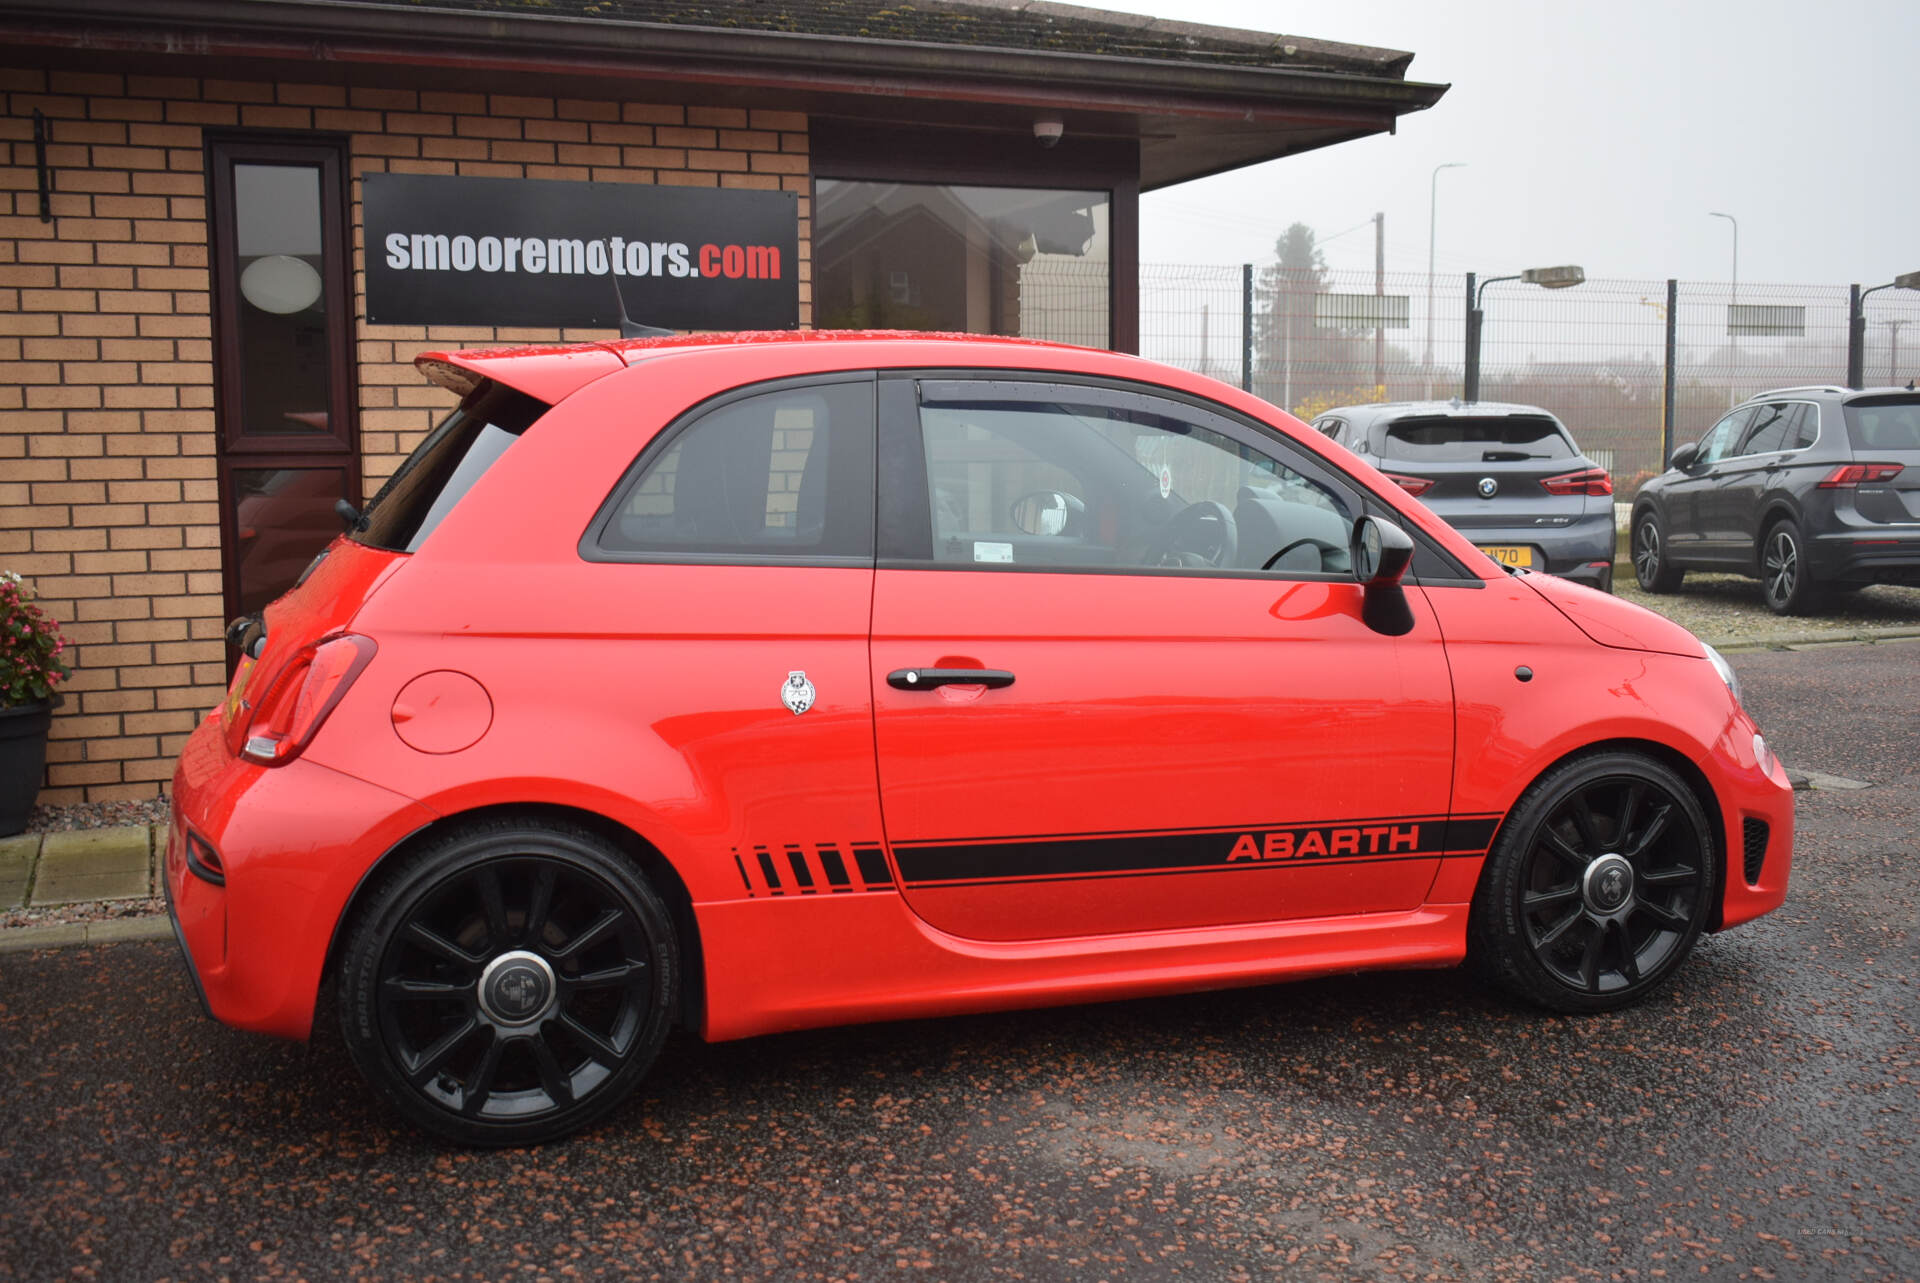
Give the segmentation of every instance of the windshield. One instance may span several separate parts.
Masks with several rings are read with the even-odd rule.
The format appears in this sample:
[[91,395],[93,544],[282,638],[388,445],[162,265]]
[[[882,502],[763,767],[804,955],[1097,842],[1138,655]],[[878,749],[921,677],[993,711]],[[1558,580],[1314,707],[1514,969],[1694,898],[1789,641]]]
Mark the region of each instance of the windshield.
[[414,552],[499,457],[550,406],[491,381],[471,394],[421,442],[372,500],[348,537],[363,544],[395,552]]
[[1393,459],[1424,462],[1488,462],[1574,458],[1575,448],[1554,420],[1541,416],[1505,415],[1482,417],[1433,416],[1403,418],[1388,424],[1381,456]]

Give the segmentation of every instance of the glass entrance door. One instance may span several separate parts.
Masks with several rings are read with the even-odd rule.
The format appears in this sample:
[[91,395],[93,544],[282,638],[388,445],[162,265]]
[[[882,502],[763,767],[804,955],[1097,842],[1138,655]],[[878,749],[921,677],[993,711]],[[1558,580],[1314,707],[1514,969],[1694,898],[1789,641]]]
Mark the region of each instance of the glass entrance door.
[[235,139],[214,140],[209,147],[217,384],[218,463],[225,599],[228,618],[255,611],[291,587],[301,570],[343,527],[333,508],[340,499],[359,504],[359,477],[348,277],[348,225],[343,146],[330,142]]

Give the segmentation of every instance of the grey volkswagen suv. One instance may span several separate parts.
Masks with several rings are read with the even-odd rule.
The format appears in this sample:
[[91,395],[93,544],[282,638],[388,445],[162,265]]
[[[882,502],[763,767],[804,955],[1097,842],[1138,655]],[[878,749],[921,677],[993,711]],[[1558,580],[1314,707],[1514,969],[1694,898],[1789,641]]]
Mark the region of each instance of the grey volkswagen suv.
[[1736,572],[1760,579],[1767,605],[1778,614],[1803,614],[1820,610],[1837,593],[1877,583],[1920,584],[1920,393],[1895,387],[1855,391],[1833,386],[1807,386],[1760,393],[1725,416],[1699,441],[1675,449],[1667,472],[1647,483],[1636,496],[1632,518],[1632,554],[1637,580],[1650,592],[1672,592],[1689,569]]
[[1366,459],[1503,565],[1548,572],[1611,592],[1615,533],[1611,480],[1606,470],[1582,454],[1561,422],[1545,409],[1509,403],[1452,401],[1366,404],[1331,409],[1314,420],[1313,427]]

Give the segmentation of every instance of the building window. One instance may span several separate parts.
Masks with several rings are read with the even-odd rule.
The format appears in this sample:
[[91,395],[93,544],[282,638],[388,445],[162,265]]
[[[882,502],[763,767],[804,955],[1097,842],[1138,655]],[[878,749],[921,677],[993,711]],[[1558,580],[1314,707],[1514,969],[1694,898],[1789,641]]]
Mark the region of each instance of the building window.
[[876,328],[1001,334],[1105,347],[1111,343],[1111,273],[1110,200],[1108,192],[821,179],[815,185],[814,259],[816,283],[814,325],[834,329]]

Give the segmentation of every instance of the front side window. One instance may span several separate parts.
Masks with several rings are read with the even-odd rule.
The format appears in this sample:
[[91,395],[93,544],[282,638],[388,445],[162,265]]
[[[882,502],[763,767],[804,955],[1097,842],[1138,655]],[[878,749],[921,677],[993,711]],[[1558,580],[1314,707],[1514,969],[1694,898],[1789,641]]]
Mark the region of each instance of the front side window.
[[925,453],[934,561],[986,568],[1266,571],[1288,575],[1348,573],[1348,536],[1357,510],[1340,490],[1279,458],[1280,447],[1256,448],[1180,405],[1143,396],[1099,395],[1064,386],[1002,398],[959,384],[926,385],[919,420]]
[[626,483],[598,531],[597,550],[616,559],[681,560],[872,560],[873,537],[874,386],[870,379],[851,382],[787,387],[735,398],[699,414],[644,459],[639,473]]
[[1753,412],[1751,407],[1743,407],[1723,419],[1702,439],[1693,466],[1707,466],[1718,462],[1731,454]]

